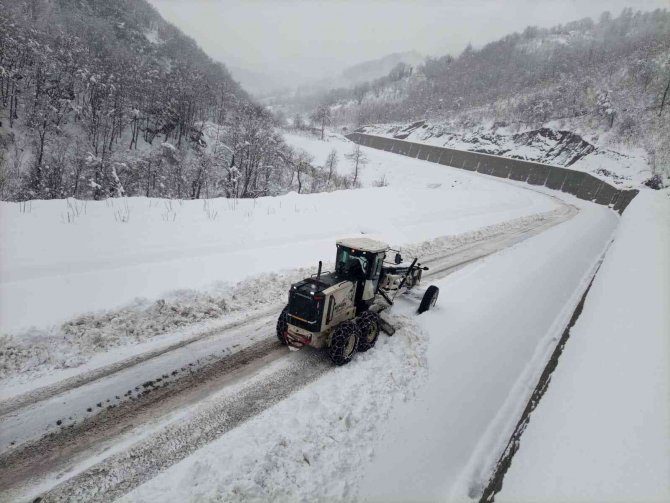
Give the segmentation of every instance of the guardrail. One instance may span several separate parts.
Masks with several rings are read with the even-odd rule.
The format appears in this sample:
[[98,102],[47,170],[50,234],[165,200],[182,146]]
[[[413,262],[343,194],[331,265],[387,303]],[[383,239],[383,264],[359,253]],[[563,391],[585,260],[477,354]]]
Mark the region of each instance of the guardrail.
[[581,199],[591,201],[611,208],[621,214],[639,191],[634,189],[625,190],[617,188],[587,173],[566,168],[528,161],[468,151],[459,150],[355,132],[345,136],[350,140],[361,145],[466,170],[527,183],[531,185],[540,185],[552,189],[572,194]]

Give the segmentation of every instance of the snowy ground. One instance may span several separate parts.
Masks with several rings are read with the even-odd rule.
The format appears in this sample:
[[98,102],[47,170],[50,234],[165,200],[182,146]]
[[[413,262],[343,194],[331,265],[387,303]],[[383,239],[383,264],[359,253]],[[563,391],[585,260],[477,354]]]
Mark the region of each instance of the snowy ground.
[[[269,311],[233,324],[194,334],[169,347],[143,353],[111,365],[78,374],[74,377],[0,403],[0,450],[5,449],[0,462],[7,468],[0,472],[8,482],[0,486],[13,499],[29,499],[60,482],[60,486],[47,494],[48,498],[88,498],[95,493],[109,499],[144,481],[232,428],[242,420],[261,412],[333,367],[321,352],[300,352],[297,360],[278,344],[272,332],[280,304]],[[577,210],[571,205],[562,205],[557,210],[538,216],[525,217],[458,236],[441,238],[404,249],[407,254],[418,253],[430,268],[425,277],[426,281],[442,277],[467,264],[518,243],[573,217]],[[245,377],[238,386],[230,384],[240,380],[240,371]],[[24,450],[27,441],[39,441]],[[26,476],[35,481],[26,487]],[[219,397],[212,400],[207,398],[213,392]],[[28,382],[32,387],[43,379]],[[11,385],[12,390],[26,386]],[[172,439],[166,446],[164,438]],[[97,466],[86,471],[96,461]]]
[[574,327],[546,393],[531,417],[496,501],[523,502],[555,500],[592,502],[611,501],[643,502],[670,501],[670,308],[670,192],[643,191],[631,204],[622,217],[614,242],[587,297],[582,314]]
[[527,160],[584,171],[621,188],[639,188],[652,174],[644,149],[621,145],[615,148],[600,146],[589,142],[574,132],[553,128],[551,123],[540,129],[517,132],[513,132],[504,127],[482,126],[472,129],[455,128],[447,124],[420,121],[412,124],[397,124],[366,126],[364,132],[377,135],[400,138],[415,142],[462,150],[473,151]]
[[[563,328],[610,243],[620,217],[608,209],[558,193],[568,205],[548,196],[550,192],[364,147],[369,162],[362,171],[363,189],[305,196],[296,194],[253,201],[168,202],[136,198],[113,207],[102,203],[33,202],[29,207],[3,204],[0,214],[1,245],[0,294],[3,333],[3,443],[31,440],[36,433],[51,433],[40,446],[52,450],[16,454],[17,464],[1,467],[2,487],[28,480],[65,451],[67,460],[38,484],[13,488],[28,499],[48,489],[47,499],[112,499],[125,494],[124,501],[276,500],[280,501],[349,500],[465,500],[479,496]],[[506,249],[475,262],[446,277],[429,279],[442,289],[437,309],[416,318],[417,292],[401,299],[391,313],[399,331],[343,368],[333,368],[321,354],[308,349],[290,354],[271,341],[274,316],[263,314],[281,303],[285,285],[319,260],[332,258],[334,238],[364,233],[419,252],[423,255],[478,252],[500,239]],[[335,134],[325,142],[289,134],[288,142],[311,153],[320,165],[332,149],[338,150],[340,174],[352,169],[343,158],[353,145]],[[148,396],[139,384],[125,407],[116,389],[170,367],[194,377],[164,377]],[[70,376],[75,384],[43,398],[41,388],[23,404],[12,403],[13,396]],[[251,368],[226,374],[226,359],[247,347],[254,350]],[[629,264],[632,243],[649,235],[640,221],[658,222],[647,216],[627,226],[640,228],[621,261]],[[619,305],[621,337],[632,328],[629,314]],[[97,406],[91,400],[102,393],[120,401]],[[123,366],[99,377],[95,372],[121,362]],[[531,482],[517,494],[535,499]],[[46,360],[29,351],[31,347],[46,348]],[[543,462],[538,453],[528,462],[537,468]],[[388,187],[371,188],[383,176]],[[659,417],[653,424],[657,431],[666,419]],[[95,377],[78,384],[87,371]],[[29,358],[15,358],[19,347]],[[531,237],[520,229],[539,229]],[[55,410],[64,417],[53,424]],[[26,318],[36,327],[25,331]],[[45,304],[37,313],[29,306]],[[662,247],[656,259],[668,255]]]
[[[153,501],[170,497],[185,502],[206,499],[311,501],[322,499],[417,500],[454,498],[459,501],[478,488],[489,473],[516,415],[555,341],[607,245],[619,218],[610,210],[585,203],[578,216],[508,250],[488,258],[436,283],[442,289],[438,309],[417,319],[411,315],[417,302],[408,300],[397,307],[396,315],[405,316],[404,329],[391,338],[382,337],[380,346],[345,367],[323,375],[311,385],[205,447],[128,495],[125,501]],[[561,274],[556,274],[556,264],[561,264]]]

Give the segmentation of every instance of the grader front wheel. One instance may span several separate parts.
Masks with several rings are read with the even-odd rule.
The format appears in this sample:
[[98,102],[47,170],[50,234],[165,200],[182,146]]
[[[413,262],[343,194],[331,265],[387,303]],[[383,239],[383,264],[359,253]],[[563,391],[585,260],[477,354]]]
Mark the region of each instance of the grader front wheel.
[[420,314],[430,309],[435,306],[439,293],[439,288],[431,284],[427,289],[421,301],[420,305],[418,309],[418,313]]

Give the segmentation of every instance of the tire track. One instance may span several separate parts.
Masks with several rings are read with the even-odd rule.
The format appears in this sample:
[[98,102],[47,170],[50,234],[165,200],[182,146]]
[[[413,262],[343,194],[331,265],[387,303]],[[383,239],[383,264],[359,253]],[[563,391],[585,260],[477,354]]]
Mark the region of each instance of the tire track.
[[110,501],[123,495],[232,429],[289,396],[331,369],[332,365],[325,354],[313,350],[302,354],[287,368],[278,370],[246,387],[238,393],[207,408],[187,420],[168,426],[145,441],[121,453],[112,456],[39,496],[43,502],[55,502],[79,500],[94,502]]
[[0,417],[4,416],[19,409],[46,399],[111,375],[125,369],[153,359],[175,350],[217,335],[221,333],[261,319],[276,312],[277,306],[273,306],[240,320],[198,334],[162,348],[144,353],[106,366],[65,379],[56,383],[39,388],[6,400],[0,403]]
[[64,470],[76,458],[90,450],[97,443],[121,434],[133,427],[166,414],[187,403],[196,402],[243,375],[243,371],[253,363],[261,362],[265,364],[287,355],[280,343],[273,337],[258,342],[210,365],[191,371],[179,380],[157,386],[145,386],[137,397],[132,398],[115,407],[111,407],[74,425],[50,434],[35,442],[23,446],[0,457],[0,492],[10,490],[20,482],[45,476],[48,472]]

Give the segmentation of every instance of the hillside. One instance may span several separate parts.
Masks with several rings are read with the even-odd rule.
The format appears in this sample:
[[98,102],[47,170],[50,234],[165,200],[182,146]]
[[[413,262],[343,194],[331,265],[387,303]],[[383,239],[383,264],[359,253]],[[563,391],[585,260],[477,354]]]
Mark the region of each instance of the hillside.
[[45,199],[69,197],[102,199],[109,196],[132,195],[184,198],[223,195],[245,198],[284,190],[291,184],[294,157],[275,132],[271,115],[253,103],[222,63],[213,61],[188,37],[167,22],[144,0],[40,0],[0,1],[0,198],[7,200]]
[[400,63],[412,66],[420,65],[424,59],[420,54],[415,51],[409,51],[401,53],[395,53],[376,59],[362,62],[344,69],[341,73],[341,77],[351,85],[354,85],[373,80],[387,75]]
[[386,78],[349,88],[304,98],[305,103],[318,102],[331,104],[331,121],[332,125],[408,124],[418,120],[427,119],[448,129],[475,129],[485,125],[495,128],[502,126],[516,134],[545,127],[568,130],[592,137],[591,141],[604,146],[643,147],[654,172],[666,171],[670,162],[670,128],[668,119],[670,75],[670,14],[666,9],[643,13],[626,9],[616,18],[605,12],[596,23],[589,18],[548,29],[528,28],[521,33],[514,33],[478,49],[469,47],[457,57],[448,55],[427,59],[424,65],[402,75],[390,73]]

